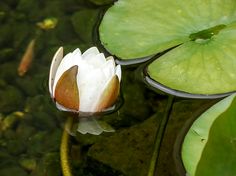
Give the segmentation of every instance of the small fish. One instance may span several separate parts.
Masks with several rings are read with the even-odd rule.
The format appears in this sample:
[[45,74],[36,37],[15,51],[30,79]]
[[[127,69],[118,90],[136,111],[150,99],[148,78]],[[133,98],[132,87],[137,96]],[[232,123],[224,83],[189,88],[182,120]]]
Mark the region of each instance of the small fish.
[[24,76],[24,75],[28,70],[32,62],[34,54],[35,39],[32,39],[28,45],[26,50],[24,54],[18,67],[18,75],[20,76]]

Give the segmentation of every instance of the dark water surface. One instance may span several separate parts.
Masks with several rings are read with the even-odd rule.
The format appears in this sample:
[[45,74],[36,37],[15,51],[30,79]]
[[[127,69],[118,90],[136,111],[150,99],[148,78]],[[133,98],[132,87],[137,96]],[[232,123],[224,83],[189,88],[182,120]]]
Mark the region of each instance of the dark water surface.
[[[48,88],[48,77],[50,64],[53,56],[58,47],[63,46],[66,54],[78,47],[83,51],[92,46],[99,44],[98,37],[94,36],[99,20],[106,9],[112,4],[112,0],[70,0],[66,1],[58,0],[47,1],[21,0],[6,0],[0,2],[0,176],[62,176],[60,158],[60,144],[65,121],[70,114],[57,110],[49,95]],[[136,66],[122,66],[122,94],[124,101],[123,106],[116,112],[102,117],[103,120],[111,125],[117,130],[113,133],[104,133],[98,136],[77,134],[71,136],[68,151],[73,175],[92,176],[114,176],[118,175],[133,176],[143,176],[147,175],[154,148],[156,134],[164,132],[159,130],[160,124],[166,110],[168,96],[154,92],[145,85],[140,72],[136,68]],[[194,118],[215,102],[214,100],[191,100],[175,98],[170,110],[169,120],[164,135],[157,160],[157,176],[176,176],[182,166],[178,156],[182,138],[180,137],[183,130],[183,126],[190,117]],[[31,64],[24,66],[25,74],[20,76],[18,70],[20,62],[28,44],[32,39],[36,39],[33,59]],[[51,29],[40,29],[36,23],[52,17],[58,20],[57,25]]]

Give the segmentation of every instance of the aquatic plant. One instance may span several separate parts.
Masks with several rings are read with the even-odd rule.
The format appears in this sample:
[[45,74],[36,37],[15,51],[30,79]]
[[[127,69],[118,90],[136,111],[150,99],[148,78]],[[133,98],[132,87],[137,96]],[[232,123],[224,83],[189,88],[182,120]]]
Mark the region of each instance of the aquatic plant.
[[121,79],[121,69],[120,65],[116,66],[113,57],[105,58],[104,54],[99,52],[96,47],[92,47],[86,51],[81,55],[81,51],[77,49],[63,57],[63,48],[59,48],[55,55],[51,65],[49,80],[49,89],[52,97],[57,104],[58,109],[66,111],[78,112],[90,112],[92,113],[104,111],[104,110],[113,106],[119,94],[119,86]]
[[[131,176],[148,175],[193,175],[223,175],[226,171],[233,175],[235,171],[233,153],[235,141],[234,131],[235,95],[230,96],[213,106],[222,97],[232,94],[235,90],[235,2],[231,0],[176,0],[144,0],[71,0],[65,1],[59,0],[45,1],[23,0],[7,0],[0,3],[0,20],[1,24],[0,33],[0,137],[0,176],[15,175],[19,176],[38,175],[63,176],[82,175],[86,176],[105,175],[127,175]],[[56,108],[57,103],[54,95],[52,100],[48,91],[48,74],[53,56],[60,46],[64,47],[61,59],[65,59],[66,54],[80,48],[81,54],[91,46],[95,46],[107,56],[112,55],[115,63],[122,66],[122,84],[114,109],[106,108],[98,112],[81,112],[78,106],[66,108],[67,103]],[[84,134],[89,130],[99,135]],[[78,133],[79,124],[88,124],[83,126]],[[99,133],[103,131],[115,131],[115,133]],[[28,47],[33,39],[34,47]],[[64,70],[58,81],[63,77]],[[105,124],[111,125],[113,129]]]
[[194,121],[187,133],[184,139],[181,152],[183,160],[183,163],[186,169],[187,174],[192,176],[213,175],[234,175],[236,171],[234,166],[236,161],[234,155],[235,149],[235,145],[236,133],[235,129],[236,117],[235,119],[236,109],[235,111],[236,103],[235,94],[227,97],[216,104],[210,108]]
[[[96,47],[91,47],[82,54],[79,48],[68,54],[63,57],[63,47],[60,47],[54,56],[50,69],[49,80],[49,91],[52,98],[56,103],[57,108],[63,111],[78,113],[78,117],[81,119],[77,130],[84,134],[88,133],[97,134],[101,134],[102,131],[108,131],[100,126],[93,117],[95,113],[102,112],[114,109],[115,105],[114,105],[119,95],[121,76],[121,67],[115,64],[113,57],[109,57],[105,58],[104,54],[99,52]],[[81,117],[85,116],[85,118]]]
[[[143,76],[147,84],[158,90],[157,92],[170,94],[169,99],[170,105],[173,100],[171,95],[179,97],[205,99],[224,97],[230,95],[236,91],[236,50],[235,39],[236,27],[235,23],[236,11],[236,2],[232,0],[202,1],[189,0],[180,1],[170,0],[166,1],[156,0],[158,1],[150,0],[145,1],[139,0],[118,0],[112,7],[108,9],[103,18],[99,27],[99,34],[102,44],[108,52],[116,56],[120,63],[124,65],[148,61],[146,65],[138,70],[143,70]],[[233,109],[234,103],[228,102],[234,98],[234,94],[211,108],[196,120],[187,134],[183,145],[182,152],[183,161],[188,175],[234,175],[235,173],[232,163],[235,163],[234,158],[227,155],[233,155],[234,138],[235,134],[229,122],[234,123],[233,117],[235,113]],[[158,157],[159,145],[162,138],[157,136],[156,145],[151,162],[149,171],[149,175],[153,175],[155,171],[154,165]],[[168,114],[165,119],[162,124],[167,124],[168,120]],[[222,132],[222,128],[227,128],[226,133]],[[229,161],[223,161],[223,158],[229,158]],[[209,168],[212,163],[216,164]],[[225,125],[220,126],[220,122]]]
[[186,0],[180,1],[170,0],[166,1],[158,0],[149,0],[145,1],[139,0],[118,0],[105,14],[99,28],[99,33],[102,44],[108,51],[118,57],[122,62],[143,61],[148,60],[142,58],[150,58],[157,55],[153,62],[150,62],[145,71],[147,76],[148,83],[161,90],[168,93],[183,97],[204,98],[204,95],[215,97],[224,96],[228,95],[236,89],[236,76],[235,71],[236,65],[235,54],[235,35],[236,28],[235,21],[236,13],[235,6],[236,2],[233,0],[201,1],[191,0],[193,1]]

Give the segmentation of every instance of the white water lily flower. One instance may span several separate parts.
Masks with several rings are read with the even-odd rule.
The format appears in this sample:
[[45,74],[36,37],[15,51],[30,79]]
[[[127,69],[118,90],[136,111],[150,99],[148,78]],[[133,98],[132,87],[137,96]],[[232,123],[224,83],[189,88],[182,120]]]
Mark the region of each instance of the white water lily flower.
[[55,54],[51,64],[50,70],[49,81],[49,91],[52,97],[55,101],[58,109],[65,111],[80,112],[100,112],[114,105],[115,102],[119,94],[121,77],[121,69],[120,65],[116,65],[112,56],[105,58],[104,54],[99,52],[96,47],[92,47],[87,50],[82,54],[80,49],[76,49],[71,53],[69,53],[63,57],[63,49],[61,46]]

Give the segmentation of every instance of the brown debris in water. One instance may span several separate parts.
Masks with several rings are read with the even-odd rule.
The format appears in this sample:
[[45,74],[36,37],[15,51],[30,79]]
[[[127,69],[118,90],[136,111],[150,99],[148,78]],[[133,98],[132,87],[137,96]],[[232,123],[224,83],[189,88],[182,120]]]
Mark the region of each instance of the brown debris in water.
[[32,39],[28,45],[26,50],[24,54],[18,67],[18,75],[20,76],[24,76],[25,74],[28,70],[31,65],[34,55],[34,49],[35,43],[35,39]]

